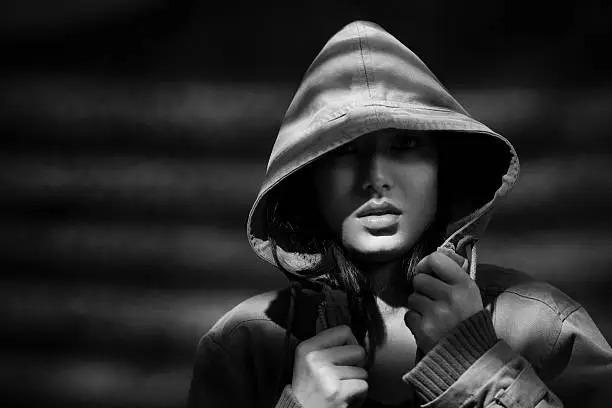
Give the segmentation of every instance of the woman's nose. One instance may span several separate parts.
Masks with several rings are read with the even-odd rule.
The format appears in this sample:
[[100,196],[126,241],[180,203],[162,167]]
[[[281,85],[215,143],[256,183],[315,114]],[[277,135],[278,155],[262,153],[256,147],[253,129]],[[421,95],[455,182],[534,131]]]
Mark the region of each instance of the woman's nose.
[[387,157],[378,149],[362,158],[363,167],[363,183],[362,187],[365,191],[379,195],[383,195],[384,193],[392,188],[392,181],[388,169]]

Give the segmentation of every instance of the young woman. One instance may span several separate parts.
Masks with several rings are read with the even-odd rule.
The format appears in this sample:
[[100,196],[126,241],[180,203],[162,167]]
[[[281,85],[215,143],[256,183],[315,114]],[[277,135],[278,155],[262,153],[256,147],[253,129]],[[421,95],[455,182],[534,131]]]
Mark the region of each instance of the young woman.
[[368,22],[353,22],[333,36],[310,66],[285,116],[268,165],[266,177],[247,220],[248,240],[257,255],[279,268],[290,279],[291,287],[247,299],[219,320],[199,344],[189,398],[190,407],[296,407],[313,408],[354,406],[511,407],[561,407],[565,394],[584,406],[607,406],[612,400],[606,386],[612,385],[612,350],[585,310],[562,292],[525,274],[495,266],[478,264],[477,245],[494,208],[515,183],[519,170],[518,156],[509,141],[469,116],[416,55],[380,27]]

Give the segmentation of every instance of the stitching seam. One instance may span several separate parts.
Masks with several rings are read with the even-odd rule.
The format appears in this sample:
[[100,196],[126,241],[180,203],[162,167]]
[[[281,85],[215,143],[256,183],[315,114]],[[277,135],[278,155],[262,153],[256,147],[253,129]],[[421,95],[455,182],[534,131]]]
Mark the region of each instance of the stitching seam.
[[363,70],[367,88],[368,89],[368,93],[371,99],[372,99],[372,97],[369,80],[366,66],[365,62],[363,45],[362,40],[362,36],[360,31],[359,26],[356,26],[359,43],[360,53]]
[[545,305],[554,312],[557,316],[562,322],[566,320],[568,316],[575,312],[577,310],[582,307],[580,304],[576,304],[573,308],[571,308],[569,314],[568,312],[564,318],[563,313],[559,310],[554,308],[549,304],[541,299],[534,297],[521,294],[513,290],[506,290],[502,292],[510,293],[514,294],[520,297],[537,301]]
[[263,321],[272,323],[276,324],[276,323],[269,319],[263,318],[253,318],[251,319],[244,320],[240,322],[239,322],[229,330],[228,331],[226,335],[228,337],[232,335],[237,329],[245,325],[246,323],[256,321]]

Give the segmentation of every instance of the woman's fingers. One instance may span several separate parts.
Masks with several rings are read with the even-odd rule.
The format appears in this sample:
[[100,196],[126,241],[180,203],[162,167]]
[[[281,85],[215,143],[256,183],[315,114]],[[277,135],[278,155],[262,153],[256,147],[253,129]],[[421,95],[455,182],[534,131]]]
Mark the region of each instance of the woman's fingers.
[[339,346],[320,350],[316,352],[316,357],[335,365],[350,365],[363,366],[365,362],[365,351],[362,346],[354,345],[347,345],[343,346]]
[[349,379],[341,381],[340,392],[340,400],[345,400],[351,402],[357,401],[365,398],[367,394],[368,388],[368,384],[366,380],[360,379]]
[[436,251],[426,256],[420,261],[415,268],[416,274],[429,274],[437,278],[450,285],[458,284],[470,279],[468,274],[451,258],[440,251]]
[[416,329],[420,326],[420,323],[422,319],[422,315],[417,312],[413,310],[409,310],[404,314],[404,319],[405,323],[410,330],[414,333]]
[[326,399],[341,402],[350,402],[361,399],[367,392],[368,387],[366,370],[359,367],[326,365],[320,368],[318,380],[323,394]]
[[315,336],[304,341],[299,344],[297,352],[302,355],[306,355],[312,351],[324,349],[337,346],[348,345],[359,345],[349,326],[345,325],[340,325],[325,330],[319,333]]
[[408,298],[406,305],[408,308],[422,315],[426,314],[426,313],[431,306],[433,301],[432,299],[419,293],[412,293]]
[[333,370],[337,378],[341,380],[352,379],[362,379],[364,380],[368,378],[368,374],[366,370],[360,367],[350,366],[333,366]]
[[420,273],[413,277],[412,284],[415,291],[416,292],[435,300],[446,300],[451,290],[451,286],[438,279],[425,273]]
[[319,333],[315,336],[300,343],[296,348],[292,384],[295,397],[303,406],[321,407],[326,406],[347,406],[355,401],[361,401],[367,393],[367,372],[362,368],[365,362],[365,350],[358,344],[349,326],[336,326]]
[[435,276],[450,285],[459,284],[470,279],[468,274],[454,261],[446,255],[440,252],[434,252],[427,257],[427,263],[429,268]]

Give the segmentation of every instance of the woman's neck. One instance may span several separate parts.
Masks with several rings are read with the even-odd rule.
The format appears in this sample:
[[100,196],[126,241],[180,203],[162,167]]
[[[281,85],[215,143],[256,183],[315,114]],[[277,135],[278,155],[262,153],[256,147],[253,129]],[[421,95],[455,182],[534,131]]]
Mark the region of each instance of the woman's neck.
[[406,300],[410,294],[410,286],[407,280],[401,261],[396,262],[362,264],[360,267],[364,273],[368,276],[373,286],[378,307],[382,315],[392,314],[405,307]]

